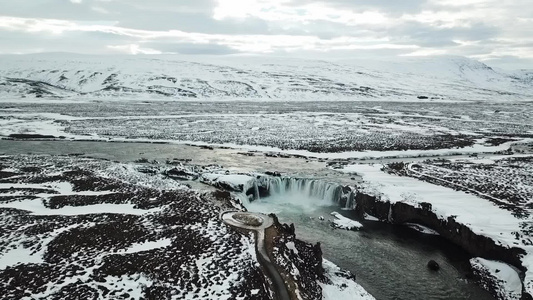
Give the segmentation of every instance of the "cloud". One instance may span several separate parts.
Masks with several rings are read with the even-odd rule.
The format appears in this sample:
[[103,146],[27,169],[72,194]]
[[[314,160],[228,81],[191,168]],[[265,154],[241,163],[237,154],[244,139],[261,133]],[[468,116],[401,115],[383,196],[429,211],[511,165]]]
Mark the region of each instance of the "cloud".
[[[408,13],[413,13],[421,11],[424,8],[428,6],[428,1],[424,0],[404,0],[400,1],[396,0],[328,0],[327,3],[330,7],[341,10],[346,10],[355,9],[364,11],[367,10],[377,10],[390,15],[402,15]],[[296,0],[288,3],[288,4],[296,7],[318,2],[319,1],[301,0]]]
[[372,39],[344,36],[340,36],[328,39],[321,39],[315,36],[309,35],[242,35],[220,34],[208,34],[175,30],[163,31],[143,30],[127,28],[111,25],[99,25],[85,22],[79,23],[68,21],[49,19],[35,19],[4,17],[0,17],[0,28],[13,31],[20,31],[30,33],[48,33],[54,35],[76,32],[95,33],[103,33],[136,39],[141,42],[154,41],[171,41],[199,44],[207,44],[211,43],[226,46],[244,52],[260,52],[267,53],[282,49],[289,50],[315,50],[319,51],[353,49],[378,49],[382,48],[401,49],[409,49],[416,48],[416,45],[390,44],[386,38],[378,39]]
[[239,51],[230,47],[218,44],[211,43],[201,44],[173,42],[150,42],[142,45],[154,49],[163,53],[185,54],[208,55],[220,55],[235,54],[239,53]]
[[112,50],[115,51],[122,53],[131,54],[135,55],[138,54],[160,54],[164,53],[160,51],[155,49],[142,47],[138,44],[125,44],[123,45],[108,45],[107,47]]
[[442,54],[463,55],[496,63],[510,62],[512,57],[527,64],[533,57],[533,9],[528,0],[501,1],[493,0],[334,0],[199,0],[191,1],[157,0],[151,1],[135,0],[18,0],[3,2],[0,18],[0,53],[18,53],[32,51],[57,51],[61,46],[66,51],[90,53],[113,53],[120,51],[127,53],[196,53],[201,54],[270,53],[328,57],[334,55],[360,56],[367,55],[421,55]]
[[409,21],[387,31],[387,33],[394,37],[394,42],[405,43],[413,43],[423,47],[443,47],[459,45],[458,40],[471,42],[476,41],[489,41],[497,37],[499,32],[498,28],[481,23],[472,24],[468,29],[461,26],[457,27],[434,27],[430,25],[413,21]]

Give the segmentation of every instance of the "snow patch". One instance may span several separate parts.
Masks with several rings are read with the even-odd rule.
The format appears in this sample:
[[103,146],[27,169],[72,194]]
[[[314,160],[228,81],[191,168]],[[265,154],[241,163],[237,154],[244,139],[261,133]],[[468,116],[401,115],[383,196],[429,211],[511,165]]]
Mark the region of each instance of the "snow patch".
[[106,203],[82,206],[67,206],[57,209],[51,209],[44,206],[41,199],[25,199],[27,200],[15,201],[8,203],[1,203],[0,208],[12,208],[31,212],[32,215],[68,215],[72,216],[76,215],[97,214],[102,214],[106,213],[113,214],[118,214],[141,215],[162,210],[160,208],[151,209],[149,210],[135,209],[133,204],[110,204]]
[[297,255],[298,255],[299,252],[298,251],[295,246],[294,242],[292,241],[288,242],[287,241],[286,246],[287,248]]
[[225,174],[207,173],[203,173],[200,177],[200,181],[201,181],[210,185],[226,187],[236,191],[242,192],[246,192],[249,188],[253,187],[255,182],[255,178],[251,176],[247,175],[235,174]]
[[337,212],[332,212],[331,215],[335,217],[335,220],[333,220],[333,223],[337,229],[338,228],[349,230],[357,230],[363,227],[364,226],[360,223],[343,216]]
[[434,235],[438,235],[440,234],[436,231],[430,228],[419,224],[413,223],[404,223],[404,225],[412,229],[425,234]]
[[[128,254],[140,252],[147,251],[159,248],[163,248],[171,245],[172,241],[168,237],[167,239],[163,239],[155,241],[149,241],[141,243],[135,243],[122,252]],[[123,253],[121,252],[119,251],[119,253]]]
[[346,278],[340,268],[331,262],[325,259],[323,259],[322,265],[325,271],[325,275],[331,282],[331,284],[327,284],[321,283],[323,296],[322,300],[339,300],[343,299],[366,300],[375,300],[375,298],[371,295],[358,284],[354,280]]
[[519,300],[522,295],[522,283],[518,273],[512,267],[507,264],[502,262],[489,260],[477,257],[470,260],[473,269],[483,273],[487,273],[493,277],[491,278],[483,278],[490,282],[481,282],[485,287],[489,284],[492,284],[500,298],[498,299],[511,300]]
[[43,256],[47,248],[48,243],[49,243],[57,236],[63,232],[68,231],[73,228],[78,227],[78,225],[71,225],[63,228],[57,229],[50,233],[45,237],[41,238],[38,250],[24,246],[20,241],[16,244],[11,240],[12,244],[10,246],[11,249],[7,251],[0,255],[0,270],[8,267],[12,267],[18,264],[39,264],[44,263]]
[[364,219],[368,221],[380,221],[379,219],[371,215],[365,213],[364,215]]

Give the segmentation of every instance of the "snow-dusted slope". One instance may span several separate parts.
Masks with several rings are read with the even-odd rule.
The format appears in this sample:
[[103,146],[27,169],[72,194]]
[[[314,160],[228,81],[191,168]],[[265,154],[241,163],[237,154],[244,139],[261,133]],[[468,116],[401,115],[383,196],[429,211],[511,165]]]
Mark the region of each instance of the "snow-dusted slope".
[[43,54],[22,56],[0,56],[0,98],[15,99],[22,97],[98,99],[102,98],[145,99],[276,99],[285,100],[367,100],[371,99],[390,100],[415,100],[419,99],[448,100],[533,100],[533,84],[530,72],[520,71],[509,73],[495,70],[482,63],[462,57],[443,57],[403,59],[392,62],[378,61],[346,60],[327,61],[263,57],[238,57],[234,56],[206,57],[176,56],[89,56],[69,54]]

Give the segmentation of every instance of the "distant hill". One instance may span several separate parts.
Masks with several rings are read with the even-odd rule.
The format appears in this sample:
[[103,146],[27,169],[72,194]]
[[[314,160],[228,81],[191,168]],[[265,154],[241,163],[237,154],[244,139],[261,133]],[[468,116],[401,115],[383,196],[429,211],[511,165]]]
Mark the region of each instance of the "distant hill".
[[227,100],[244,99],[297,101],[306,100],[484,100],[533,100],[533,71],[522,70],[513,72],[496,70],[480,62],[462,57],[435,57],[399,59],[392,62],[360,60],[313,60],[263,57],[211,56],[207,57],[175,56],[91,56],[54,53],[56,54],[14,55],[0,55],[0,99],[17,99],[22,97],[84,99],[200,99]]

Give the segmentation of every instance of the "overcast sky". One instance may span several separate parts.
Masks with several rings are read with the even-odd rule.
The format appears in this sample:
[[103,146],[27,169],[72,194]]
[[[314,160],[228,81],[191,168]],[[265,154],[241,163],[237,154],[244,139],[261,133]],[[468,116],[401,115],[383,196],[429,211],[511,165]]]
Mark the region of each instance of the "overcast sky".
[[460,55],[484,61],[491,65],[512,68],[533,68],[533,0],[330,0],[326,1],[302,0],[0,0],[0,53],[71,52],[95,54],[119,53],[138,54],[174,53],[222,55],[244,53],[297,56],[302,57],[383,57],[439,55]]

